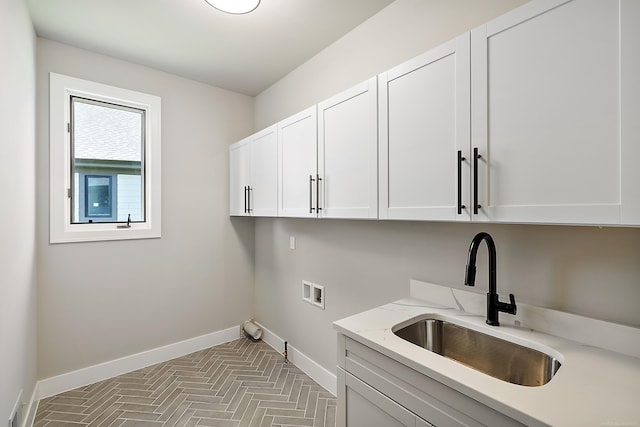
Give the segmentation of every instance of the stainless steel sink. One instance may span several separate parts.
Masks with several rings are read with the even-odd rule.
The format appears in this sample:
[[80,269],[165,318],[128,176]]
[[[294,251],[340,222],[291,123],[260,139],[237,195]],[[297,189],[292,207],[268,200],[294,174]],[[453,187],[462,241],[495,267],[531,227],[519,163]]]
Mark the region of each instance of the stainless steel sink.
[[459,325],[435,318],[422,319],[393,331],[395,335],[425,349],[456,361],[491,376],[508,382],[525,386],[540,386],[548,383],[561,366],[560,360],[539,351],[476,331]]

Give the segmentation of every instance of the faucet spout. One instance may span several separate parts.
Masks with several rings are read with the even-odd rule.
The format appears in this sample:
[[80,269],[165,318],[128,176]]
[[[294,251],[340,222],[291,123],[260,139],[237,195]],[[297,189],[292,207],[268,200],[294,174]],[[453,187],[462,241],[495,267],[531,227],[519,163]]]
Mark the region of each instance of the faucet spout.
[[487,294],[487,318],[486,323],[493,326],[499,326],[499,311],[511,314],[516,314],[517,309],[514,295],[510,293],[510,303],[505,303],[500,301],[497,291],[497,275],[496,270],[497,260],[495,242],[491,236],[485,232],[481,232],[475,235],[469,247],[466,266],[465,283],[466,286],[475,286],[476,272],[476,264],[477,252],[481,242],[485,242],[487,246],[489,254],[489,291]]

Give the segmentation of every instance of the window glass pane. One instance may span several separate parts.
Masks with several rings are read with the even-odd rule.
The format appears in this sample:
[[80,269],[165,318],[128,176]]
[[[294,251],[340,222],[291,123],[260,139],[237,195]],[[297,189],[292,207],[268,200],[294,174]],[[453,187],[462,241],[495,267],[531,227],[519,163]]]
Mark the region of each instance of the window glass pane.
[[85,175],[85,215],[88,217],[112,217],[112,212],[111,181],[111,176],[101,176]]
[[72,223],[101,222],[126,222],[130,214],[132,221],[145,221],[144,192],[144,127],[145,113],[141,110],[72,96],[71,109],[72,179],[73,185],[71,207]]

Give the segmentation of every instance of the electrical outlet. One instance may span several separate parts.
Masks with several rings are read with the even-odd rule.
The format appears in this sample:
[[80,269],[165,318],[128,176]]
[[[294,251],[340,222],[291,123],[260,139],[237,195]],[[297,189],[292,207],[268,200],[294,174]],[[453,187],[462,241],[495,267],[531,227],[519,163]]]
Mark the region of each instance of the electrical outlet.
[[291,250],[295,250],[296,248],[296,240],[295,236],[290,236],[289,241],[289,245]]

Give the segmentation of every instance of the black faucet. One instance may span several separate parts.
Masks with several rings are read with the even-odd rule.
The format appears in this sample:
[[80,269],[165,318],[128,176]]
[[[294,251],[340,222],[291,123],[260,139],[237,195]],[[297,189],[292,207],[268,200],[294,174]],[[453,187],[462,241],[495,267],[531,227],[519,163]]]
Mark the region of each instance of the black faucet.
[[499,295],[497,294],[496,265],[496,251],[495,244],[491,236],[485,232],[479,232],[473,239],[469,248],[466,268],[465,283],[466,286],[475,286],[476,266],[476,259],[477,253],[480,243],[484,240],[487,245],[489,253],[489,291],[487,294],[487,318],[486,323],[492,326],[499,326],[499,312],[503,312],[515,315],[517,309],[514,295],[509,293],[510,303],[506,303],[499,301]]

